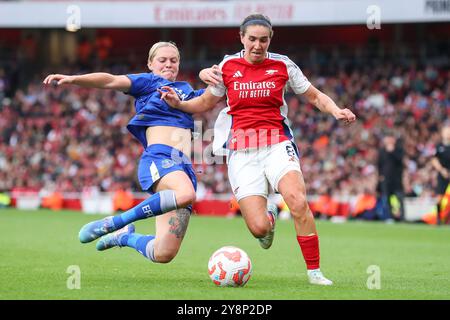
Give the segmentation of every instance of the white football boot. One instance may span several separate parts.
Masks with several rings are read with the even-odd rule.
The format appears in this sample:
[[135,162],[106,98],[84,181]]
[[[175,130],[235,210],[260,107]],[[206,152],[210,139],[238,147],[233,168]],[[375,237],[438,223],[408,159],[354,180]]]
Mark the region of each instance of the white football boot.
[[307,270],[307,273],[309,281],[311,284],[322,285],[332,285],[333,283],[332,281],[324,277],[324,276],[320,270],[321,269],[315,269],[313,270]]
[[271,221],[272,227],[270,233],[265,236],[261,238],[258,238],[260,245],[263,249],[269,249],[273,243],[274,235],[276,220],[278,216],[278,207],[274,204],[269,204],[267,213]]

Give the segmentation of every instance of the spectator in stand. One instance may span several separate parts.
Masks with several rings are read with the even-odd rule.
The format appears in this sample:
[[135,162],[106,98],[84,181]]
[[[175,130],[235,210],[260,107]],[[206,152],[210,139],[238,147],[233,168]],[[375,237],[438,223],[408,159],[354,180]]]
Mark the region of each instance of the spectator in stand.
[[93,51],[93,46],[91,42],[86,36],[82,36],[79,41],[77,51],[77,56],[79,60],[79,62],[82,68],[88,68],[90,65],[92,57]]
[[95,46],[97,58],[102,62],[106,61],[110,55],[110,51],[113,46],[112,40],[108,35],[104,34],[96,37],[95,42]]
[[7,89],[7,81],[4,69],[0,67],[0,103],[2,102],[4,97],[5,97]]

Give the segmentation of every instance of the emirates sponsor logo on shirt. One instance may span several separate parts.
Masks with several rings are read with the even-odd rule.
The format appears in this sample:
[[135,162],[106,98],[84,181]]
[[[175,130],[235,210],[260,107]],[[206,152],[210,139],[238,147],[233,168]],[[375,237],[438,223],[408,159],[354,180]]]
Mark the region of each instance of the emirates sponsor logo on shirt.
[[253,81],[243,82],[235,81],[233,84],[233,88],[238,91],[241,90],[245,90],[266,89],[275,89],[276,85],[274,81],[270,81],[254,82]]

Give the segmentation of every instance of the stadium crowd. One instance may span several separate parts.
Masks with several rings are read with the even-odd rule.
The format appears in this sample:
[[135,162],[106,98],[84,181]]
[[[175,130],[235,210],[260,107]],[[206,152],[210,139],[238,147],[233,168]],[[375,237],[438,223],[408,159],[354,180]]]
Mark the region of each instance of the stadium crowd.
[[[332,117],[325,115],[292,94],[287,96],[286,101],[289,107],[289,116],[301,155],[301,163],[309,194],[328,194],[335,197],[365,193],[376,194],[378,181],[377,160],[382,138],[387,130],[393,132],[403,143],[405,154],[404,190],[407,196],[432,196],[437,174],[429,164],[439,138],[439,131],[450,110],[449,58],[441,55],[424,59],[410,59],[402,63],[387,59],[370,59],[369,55],[355,52],[346,60],[336,58],[326,59],[326,69],[320,55],[306,59],[294,53],[289,54],[315,86],[327,94],[341,106],[349,106],[357,116],[357,122],[348,127],[338,124]],[[124,188],[140,191],[135,172],[141,147],[127,132],[126,125],[133,113],[133,105],[130,97],[122,93],[70,87],[42,87],[42,76],[50,70],[44,70],[24,85],[11,90],[14,73],[8,73],[0,65],[0,190],[13,190],[19,188],[54,190],[65,192],[79,192],[91,187],[105,192]],[[231,193],[225,164],[208,164],[195,161],[199,184],[199,199],[215,193]],[[213,111],[193,116],[201,124],[202,134],[197,140],[207,136],[204,132],[213,127],[216,116],[222,106],[217,106]],[[188,73],[181,73],[178,79],[188,81],[196,88],[204,86],[196,76],[202,65]],[[116,74],[142,71],[123,64],[112,64],[108,71]],[[212,141],[204,138],[201,143],[203,150],[195,149],[194,159],[205,158],[205,150]],[[66,73],[93,72],[95,68],[86,70],[67,67]]]

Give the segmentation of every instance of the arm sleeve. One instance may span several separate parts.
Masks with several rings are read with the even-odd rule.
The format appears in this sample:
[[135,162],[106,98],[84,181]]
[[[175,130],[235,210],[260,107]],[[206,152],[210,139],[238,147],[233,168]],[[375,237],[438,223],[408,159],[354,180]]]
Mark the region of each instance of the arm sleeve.
[[157,86],[156,87],[155,80],[155,76],[151,73],[142,73],[138,74],[127,74],[126,76],[130,79],[131,83],[131,85],[130,90],[126,93],[131,95],[134,97],[138,97],[146,93],[148,93],[155,90]]
[[[211,93],[215,96],[219,97],[223,97],[224,96],[226,92],[226,88],[223,82],[223,77],[222,80],[218,85],[212,86],[210,84],[209,88]],[[227,56],[226,55],[219,65],[220,70],[222,70],[224,64]]]
[[225,95],[226,89],[222,81],[220,84],[214,86],[210,86],[210,92],[215,96],[219,97],[223,97]]
[[298,66],[291,60],[288,57],[285,61],[287,67],[289,78],[288,84],[296,94],[302,94],[309,88],[311,84]]

